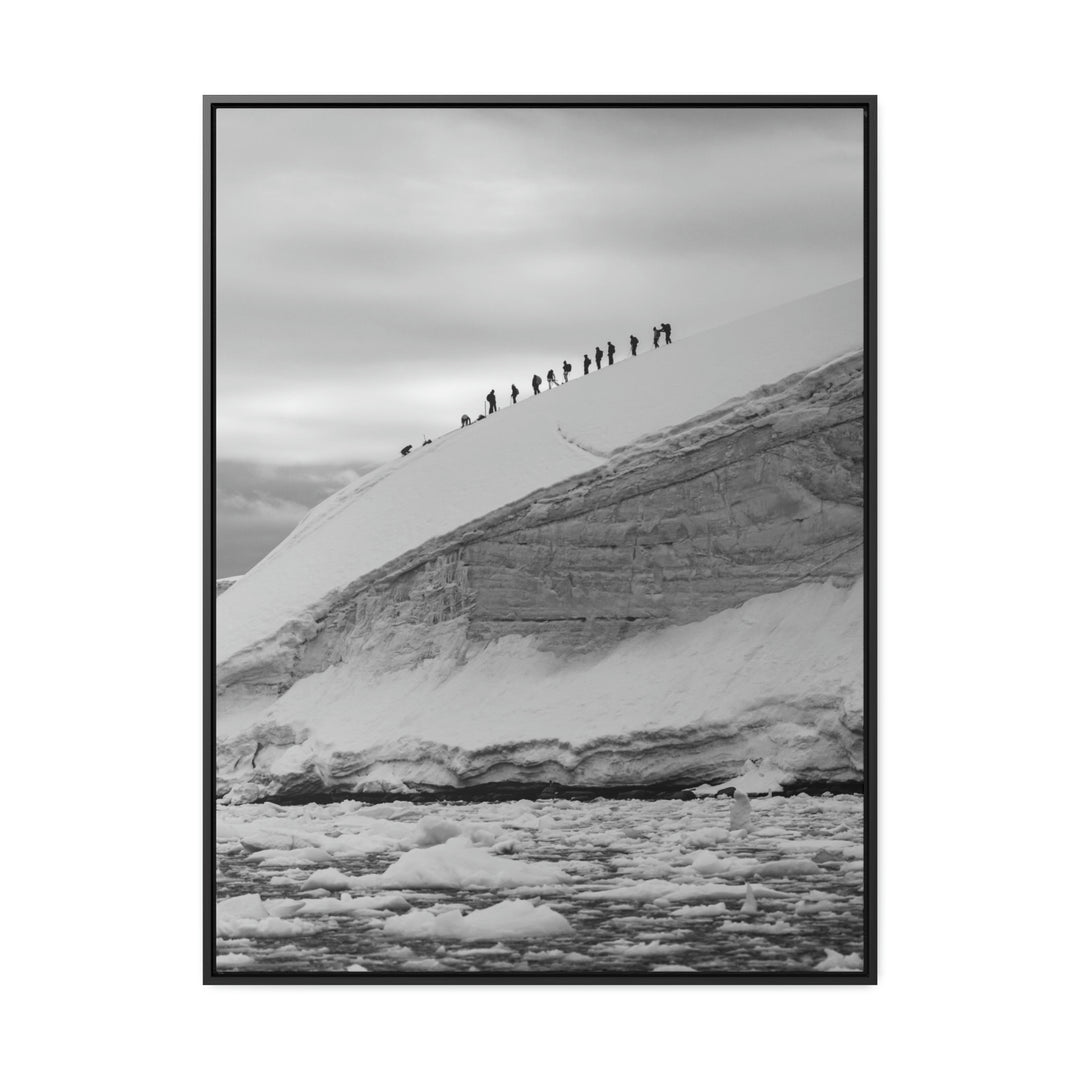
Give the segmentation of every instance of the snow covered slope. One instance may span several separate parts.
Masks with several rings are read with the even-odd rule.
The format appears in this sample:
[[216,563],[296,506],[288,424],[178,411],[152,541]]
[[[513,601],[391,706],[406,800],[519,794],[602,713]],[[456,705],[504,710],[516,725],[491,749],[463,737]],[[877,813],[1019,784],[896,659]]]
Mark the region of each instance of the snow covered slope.
[[862,369],[861,284],[854,283],[617,365],[518,405],[367,476],[317,507],[282,545],[219,598],[218,786],[236,798],[535,780],[574,784],[698,783],[737,775],[751,757],[804,781],[858,779],[862,752]]
[[299,634],[309,610],[328,594],[424,542],[529,494],[599,465],[618,448],[797,371],[809,369],[862,347],[862,281],[856,281],[655,350],[645,349],[637,356],[537,397],[530,395],[479,424],[452,433],[361,478],[314,508],[289,536],[217,601],[217,657],[218,663],[300,621]]

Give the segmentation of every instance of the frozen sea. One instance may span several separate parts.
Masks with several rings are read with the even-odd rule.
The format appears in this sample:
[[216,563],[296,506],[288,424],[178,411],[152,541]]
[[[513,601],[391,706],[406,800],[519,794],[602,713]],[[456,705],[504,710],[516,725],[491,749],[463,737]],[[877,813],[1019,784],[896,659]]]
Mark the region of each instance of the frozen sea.
[[492,974],[569,973],[588,974],[861,971],[864,934],[862,796],[841,795],[752,798],[749,828],[732,811],[732,799],[473,802],[304,805],[219,805],[217,812],[217,964],[219,973],[319,974],[332,972]]

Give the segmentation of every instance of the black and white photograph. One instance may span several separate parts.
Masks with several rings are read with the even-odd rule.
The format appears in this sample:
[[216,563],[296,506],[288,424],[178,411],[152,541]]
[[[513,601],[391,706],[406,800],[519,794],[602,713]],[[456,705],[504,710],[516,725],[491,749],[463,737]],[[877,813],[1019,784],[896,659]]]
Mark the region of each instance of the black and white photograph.
[[875,982],[874,268],[876,98],[217,98],[205,98],[207,455],[206,982]]
[[104,3],[18,6],[8,13],[5,259],[5,748],[8,1073],[60,1080],[103,1068],[116,1080],[357,1071],[387,1077],[662,1080],[796,1070],[803,1080],[1057,1077],[1070,1062],[1075,966],[1068,932],[1077,589],[1070,573],[1079,378],[1071,325],[1077,230],[1070,9],[1041,0],[1018,11],[953,3],[622,6],[584,0],[537,9],[489,1],[395,4]]

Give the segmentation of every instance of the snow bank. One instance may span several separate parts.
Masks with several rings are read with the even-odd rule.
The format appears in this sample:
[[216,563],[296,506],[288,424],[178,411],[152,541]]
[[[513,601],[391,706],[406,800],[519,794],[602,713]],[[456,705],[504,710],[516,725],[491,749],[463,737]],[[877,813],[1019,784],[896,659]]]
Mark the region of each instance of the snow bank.
[[[257,711],[228,719],[229,737],[238,738],[244,722],[311,732],[299,755],[310,768],[329,769],[331,752],[361,754],[375,763],[390,758],[402,779],[453,785],[461,778],[462,751],[540,740],[533,755],[584,782],[609,782],[605,773],[588,774],[589,745],[593,745],[597,765],[619,764],[611,753],[620,751],[643,766],[666,747],[646,733],[672,729],[672,745],[687,754],[687,767],[708,768],[700,742],[687,747],[685,728],[715,727],[719,738],[733,739],[736,720],[758,714],[781,722],[767,727],[750,723],[746,734],[724,746],[725,757],[760,750],[796,769],[809,757],[824,763],[830,743],[817,723],[826,701],[860,710],[862,690],[862,589],[812,582],[759,597],[695,623],[637,635],[605,653],[560,665],[530,639],[511,635],[491,643],[461,666],[421,664],[390,672],[374,672],[359,661],[337,664],[303,679]],[[815,712],[785,706],[812,697],[821,704]],[[844,726],[830,722],[830,735],[838,741],[851,736]],[[515,761],[533,764],[525,747],[515,747]],[[607,737],[627,745],[596,745]],[[358,701],[363,701],[363,723],[357,722]],[[837,742],[838,764],[848,752]],[[630,732],[643,734],[638,742],[629,741]]]
[[[593,376],[503,410],[478,425],[442,436],[430,446],[372,471],[316,507],[279,546],[217,598],[217,657],[220,662],[288,627],[300,640],[312,629],[311,609],[325,596],[420,544],[505,505],[600,464],[618,448],[800,370],[810,369],[863,347],[862,281],[855,281],[628,360]],[[658,369],[664,372],[663,393],[656,392]]]
[[507,900],[490,907],[476,910],[465,916],[455,909],[437,915],[427,911],[415,911],[388,919],[383,925],[383,930],[390,935],[414,938],[440,938],[462,940],[498,940],[560,935],[572,933],[572,927],[565,917],[546,905],[535,906],[526,900]]

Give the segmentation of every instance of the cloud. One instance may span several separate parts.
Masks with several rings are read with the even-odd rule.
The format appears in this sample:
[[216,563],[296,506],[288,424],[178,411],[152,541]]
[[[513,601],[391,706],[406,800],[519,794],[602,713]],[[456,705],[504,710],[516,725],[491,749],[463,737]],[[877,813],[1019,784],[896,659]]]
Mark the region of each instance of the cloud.
[[223,110],[218,113],[217,352],[218,442],[223,456],[278,464],[386,460],[402,445],[452,428],[463,411],[477,413],[490,386],[505,391],[609,339],[619,344],[664,318],[683,336],[857,277],[862,273],[862,114],[860,109],[468,108]]
[[290,533],[310,508],[369,470],[372,466],[339,465],[321,468],[299,467],[277,467],[263,463],[223,460],[216,465],[216,576],[221,577],[244,573]]

